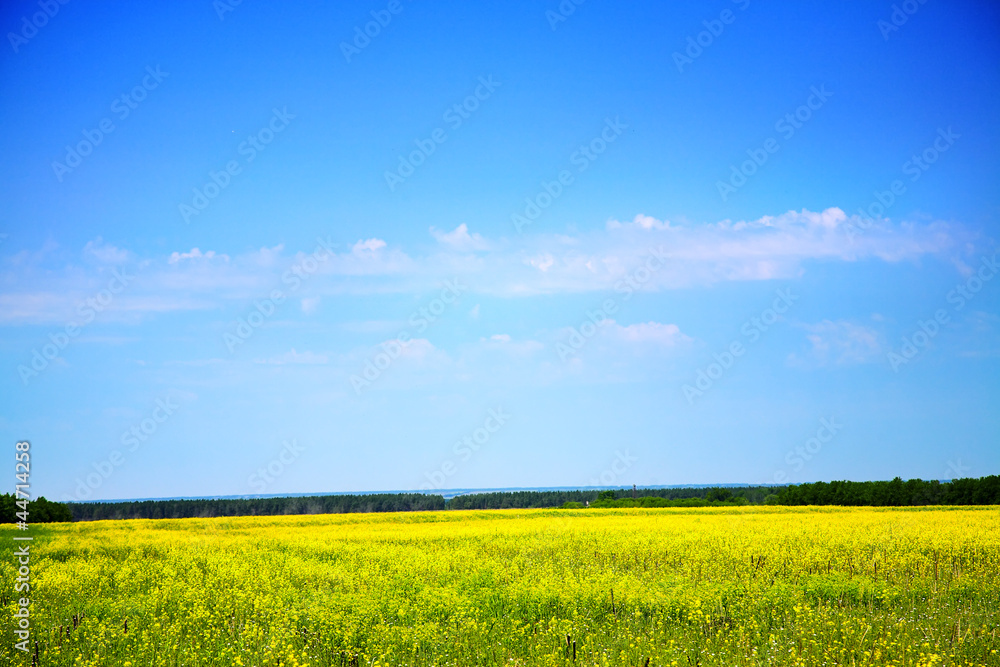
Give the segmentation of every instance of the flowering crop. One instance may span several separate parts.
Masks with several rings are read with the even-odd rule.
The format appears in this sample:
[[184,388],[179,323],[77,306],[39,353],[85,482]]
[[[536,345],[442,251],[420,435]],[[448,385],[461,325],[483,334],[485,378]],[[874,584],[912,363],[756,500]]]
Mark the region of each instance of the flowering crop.
[[[524,510],[121,521],[45,525],[33,528],[31,615],[41,666],[179,666],[496,665],[773,665],[1000,665],[1000,514],[995,508],[923,509],[756,507],[690,509]],[[4,583],[0,624],[7,645],[0,652],[0,664],[30,664],[30,658],[10,649],[17,601]],[[5,583],[15,578],[12,541],[4,535],[0,567]]]

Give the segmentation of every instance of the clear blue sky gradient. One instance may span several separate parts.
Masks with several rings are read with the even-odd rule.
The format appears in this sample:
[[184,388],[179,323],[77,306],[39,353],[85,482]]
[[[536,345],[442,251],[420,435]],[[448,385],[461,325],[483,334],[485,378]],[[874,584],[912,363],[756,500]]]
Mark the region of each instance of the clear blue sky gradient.
[[[556,0],[485,5],[454,2],[242,3],[225,12],[206,0],[159,5],[67,3],[42,22],[38,2],[9,2],[0,11],[0,154],[0,331],[4,374],[0,440],[33,442],[32,489],[51,498],[112,498],[427,488],[663,484],[976,476],[1000,472],[1000,279],[992,280],[1000,184],[1000,9],[988,2],[914,2],[894,17],[893,3],[582,3],[560,21]],[[113,128],[71,169],[55,165],[103,124]],[[386,175],[428,141],[435,149],[391,188]],[[196,215],[193,209],[213,175],[226,185]],[[387,25],[344,57],[375,13]],[[534,214],[526,199],[541,204],[538,216],[518,230],[511,215]],[[609,300],[614,312],[599,326],[583,324]],[[796,300],[770,313],[780,289]],[[414,340],[398,350],[391,343],[402,331]],[[240,325],[259,307],[261,326]]]

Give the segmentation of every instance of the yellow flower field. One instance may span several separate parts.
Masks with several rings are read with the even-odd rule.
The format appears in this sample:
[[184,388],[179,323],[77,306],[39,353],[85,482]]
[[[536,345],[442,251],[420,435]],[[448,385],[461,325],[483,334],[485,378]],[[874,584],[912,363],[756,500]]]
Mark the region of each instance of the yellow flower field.
[[[42,666],[139,666],[516,665],[914,665],[1000,665],[1000,512],[995,508],[928,509],[739,507],[722,509],[530,510],[268,517],[51,524],[33,527],[31,618]],[[31,665],[31,657],[13,650],[15,563],[11,529],[4,527],[0,563],[3,579],[3,664]]]

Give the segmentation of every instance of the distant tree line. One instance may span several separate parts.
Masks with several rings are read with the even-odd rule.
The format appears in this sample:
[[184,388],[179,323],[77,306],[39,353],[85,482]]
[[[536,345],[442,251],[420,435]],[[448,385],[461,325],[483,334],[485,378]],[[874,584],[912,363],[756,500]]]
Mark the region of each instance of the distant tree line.
[[[684,507],[759,505],[921,506],[930,505],[1000,505],[1000,475],[974,479],[961,479],[945,482],[914,479],[871,482],[822,482],[785,486],[768,486],[552,491],[525,491],[478,493],[458,496],[446,501],[442,496],[416,493],[225,499],[162,500],[60,504],[41,498],[29,503],[29,524],[57,521],[82,521],[112,519],[215,517],[450,510],[520,509],[594,506],[599,507]],[[15,523],[19,509],[12,494],[2,494],[0,498],[0,523]]]
[[[516,509],[560,507],[567,503],[593,503],[604,493],[603,500],[609,500],[608,494],[614,494],[610,499],[632,499],[633,489],[605,490],[594,490],[570,491],[525,491],[480,493],[457,496],[447,502],[447,509]],[[708,500],[725,501],[741,497],[743,504],[762,504],[768,496],[778,493],[783,487],[772,487],[755,486],[751,487],[668,488],[636,489],[634,493],[637,498],[658,498],[670,500]]]
[[782,505],[896,506],[957,505],[1000,505],[1000,475],[980,478],[957,479],[950,482],[928,481],[913,479],[905,481],[898,477],[891,481],[863,482],[838,481],[795,485],[782,488],[770,502]]
[[[45,497],[40,497],[34,500],[28,501],[26,505],[27,515],[27,524],[73,521],[73,517],[68,506],[61,503],[48,501]],[[15,498],[14,494],[5,493],[0,496],[0,523],[17,523],[23,519],[16,515],[25,510],[16,503],[23,502],[19,499]]]
[[583,503],[597,499],[598,491],[526,491],[504,492],[478,493],[456,496],[447,501],[447,508],[454,510],[513,509],[542,508],[558,507],[568,502],[578,502]]
[[[638,496],[638,492],[633,496],[618,497],[615,491],[609,490],[601,491],[593,502],[588,505],[594,508],[648,508],[681,507],[686,508],[716,506],[740,506],[750,504],[746,497],[734,495],[728,488],[713,489],[703,497],[679,497],[671,498],[651,496]],[[565,509],[576,509],[584,506],[578,502],[568,502],[561,506]]]
[[72,503],[68,505],[75,521],[137,518],[152,519],[207,517],[258,516],[309,514],[392,512],[438,510],[445,510],[445,500],[442,496],[411,493],[407,494],[386,494],[226,499],[156,500],[125,502]]
[[448,509],[488,509],[561,507],[569,503],[589,504],[593,506],[684,507],[708,506],[716,504],[737,505],[752,504],[793,505],[892,506],[961,505],[1000,505],[1000,475],[980,478],[958,479],[949,482],[895,479],[891,481],[863,482],[840,481],[827,483],[822,482],[783,486],[715,487],[691,488],[594,490],[584,491],[501,492],[458,496],[447,502]]

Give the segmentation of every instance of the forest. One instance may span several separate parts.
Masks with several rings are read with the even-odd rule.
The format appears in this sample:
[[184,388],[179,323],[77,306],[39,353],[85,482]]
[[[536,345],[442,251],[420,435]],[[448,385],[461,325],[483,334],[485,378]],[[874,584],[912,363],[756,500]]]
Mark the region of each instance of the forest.
[[[558,491],[521,491],[466,494],[446,500],[442,496],[417,493],[333,495],[298,497],[124,501],[110,502],[56,503],[40,498],[28,504],[28,523],[122,519],[146,519],[314,514],[547,508],[568,507],[697,507],[719,505],[760,505],[920,506],[939,505],[1000,505],[1000,476],[943,481],[914,479],[864,482],[838,481],[782,486],[735,486]],[[21,510],[10,493],[0,496],[0,523],[16,523]]]
[[130,519],[143,518],[147,519],[317,514],[428,511],[446,509],[445,499],[441,496],[416,493],[371,494],[229,499],[154,500],[113,502],[73,503],[68,505],[75,520]]
[[[13,493],[0,494],[0,523],[12,523],[23,522],[30,526],[34,523],[64,522],[73,521],[75,518],[67,504],[49,501],[43,497],[27,502],[21,499],[16,499]],[[26,510],[27,514],[23,514]]]

